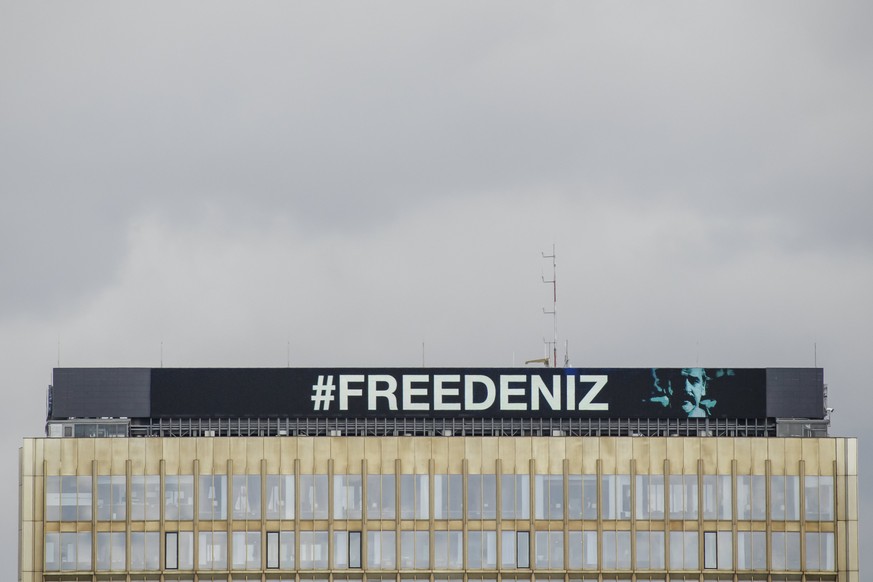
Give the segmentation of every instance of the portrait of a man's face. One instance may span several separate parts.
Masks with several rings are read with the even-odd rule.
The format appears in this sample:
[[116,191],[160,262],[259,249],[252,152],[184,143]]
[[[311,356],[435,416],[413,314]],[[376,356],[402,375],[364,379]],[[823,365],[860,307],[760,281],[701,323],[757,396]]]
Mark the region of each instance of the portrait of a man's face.
[[704,417],[709,416],[708,405],[706,409],[702,408],[707,389],[709,379],[704,368],[682,368],[681,375],[684,379],[683,389],[680,395],[682,410],[686,412],[689,417]]
[[693,418],[703,418],[713,416],[713,409],[716,405],[717,401],[713,398],[710,390],[713,382],[718,382],[718,378],[733,376],[733,370],[715,370],[713,374],[708,373],[706,368],[698,367],[678,369],[652,369],[652,389],[647,402],[669,409],[678,415]]

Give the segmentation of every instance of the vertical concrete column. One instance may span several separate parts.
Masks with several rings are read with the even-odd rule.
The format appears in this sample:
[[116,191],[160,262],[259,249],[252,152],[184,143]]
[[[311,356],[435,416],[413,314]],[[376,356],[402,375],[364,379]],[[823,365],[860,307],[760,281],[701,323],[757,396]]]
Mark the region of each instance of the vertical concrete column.
[[[91,529],[91,563],[92,581],[96,582],[96,575],[97,563],[96,565],[97,537],[96,533],[97,527],[97,480],[98,464],[96,459],[92,459],[91,464]],[[78,485],[77,487],[77,496],[78,494]]]

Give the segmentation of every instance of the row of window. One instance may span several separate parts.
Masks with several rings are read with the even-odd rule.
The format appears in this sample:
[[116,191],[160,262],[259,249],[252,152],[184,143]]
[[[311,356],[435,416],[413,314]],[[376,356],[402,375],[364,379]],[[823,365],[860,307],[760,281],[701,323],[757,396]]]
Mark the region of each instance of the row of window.
[[[278,572],[266,574],[266,582],[331,582],[330,578],[324,574],[301,576]],[[569,582],[631,582],[630,574],[613,574],[599,575],[590,573],[582,574],[581,578],[570,576]],[[231,582],[261,582],[261,574],[241,573],[234,573],[231,578]],[[743,573],[737,578],[737,582],[770,582],[766,574]],[[464,582],[463,576],[451,573],[438,573],[433,575],[433,582]],[[664,573],[655,574],[635,574],[634,579],[638,582],[667,582]],[[565,582],[563,575],[543,573],[534,573],[534,581],[539,582]],[[197,579],[201,582],[227,582],[227,574],[211,574],[199,573]],[[431,576],[426,574],[407,574],[400,577],[400,582],[431,582]],[[194,575],[183,573],[165,575],[166,582],[194,582]],[[704,578],[704,582],[734,582],[734,574],[710,574]],[[699,582],[699,576],[688,574],[670,574],[670,582]],[[131,577],[131,582],[161,582],[160,577],[153,574],[137,574]],[[363,582],[363,578],[358,574],[334,575],[333,582]],[[368,582],[398,582],[395,575],[370,575],[366,576]],[[530,573],[520,576],[503,574],[501,578],[505,582],[531,582]],[[825,574],[818,576],[808,574],[806,578],[807,582],[834,582],[834,574]],[[473,574],[466,577],[471,582],[499,582],[495,576],[481,576]],[[124,582],[125,578],[116,574],[101,575],[97,580]],[[788,573],[786,580],[793,580],[794,576]]]
[[[495,519],[498,513],[505,519],[529,519],[531,504],[529,475],[472,475],[439,475],[422,475],[366,475],[366,499],[361,475],[334,475],[332,484],[326,475],[300,475],[298,484],[293,475],[266,475],[262,493],[261,475],[233,475],[228,486],[228,475],[199,475],[197,517],[204,520],[226,520],[229,512],[233,519],[293,519],[298,502],[300,519],[347,519],[429,519],[432,497],[434,519]],[[636,475],[633,496],[630,475],[568,475],[534,475],[533,502],[535,519],[599,519],[630,519],[632,513],[638,519],[732,519],[735,508],[737,520],[764,520],[767,516],[767,477],[741,474],[735,481],[728,475]],[[129,504],[130,520],[159,520],[162,508],[166,520],[192,520],[195,514],[194,475],[167,475],[164,480],[163,504],[159,475],[131,476],[129,486],[125,476],[96,476],[96,493],[91,477],[46,476],[45,509],[46,521],[92,520],[92,495],[96,500],[97,520],[126,520]],[[771,476],[769,484],[769,515],[772,520],[799,520],[801,516],[801,478],[797,476]],[[808,476],[803,478],[803,516],[809,521],[831,521],[834,517],[834,482],[832,476]],[[333,491],[333,511],[328,504],[330,487]],[[398,512],[396,492],[397,480],[400,487]],[[500,498],[498,502],[498,476],[500,480]],[[736,485],[736,509],[733,502]]]
[[[560,570],[565,568],[564,550],[565,534],[559,531],[536,531],[533,536],[533,561],[530,554],[531,538],[529,531],[467,531],[465,540],[464,531],[401,531],[399,538],[399,563],[397,553],[397,535],[395,531],[367,531],[366,557],[362,553],[362,532],[335,530],[331,548],[328,531],[301,531],[298,549],[293,531],[266,532],[266,569],[341,570],[366,567],[373,570],[415,569],[425,570],[496,569],[530,568]],[[599,551],[597,531],[570,531],[566,537],[568,547],[566,568],[573,570],[663,570],[668,565],[673,570],[699,570],[699,532],[663,531],[603,531]],[[197,570],[262,570],[262,536],[260,532],[232,532],[229,557],[227,532],[198,532]],[[130,561],[127,565],[126,536],[125,532],[96,532],[96,571],[140,571],[159,570],[160,533],[156,532],[130,532]],[[767,536],[765,532],[738,532],[735,541],[731,531],[706,531],[703,536],[703,569],[733,570],[733,547],[736,540],[738,570],[767,570]],[[91,571],[91,532],[63,533],[49,532],[45,540],[45,571]],[[768,538],[773,571],[801,571],[801,532],[772,532]],[[194,531],[165,533],[165,569],[193,570],[195,565]],[[809,532],[805,534],[806,554],[805,571],[834,571],[834,534],[829,532]],[[497,534],[501,535],[501,549],[498,557]],[[669,552],[664,543],[669,538]]]

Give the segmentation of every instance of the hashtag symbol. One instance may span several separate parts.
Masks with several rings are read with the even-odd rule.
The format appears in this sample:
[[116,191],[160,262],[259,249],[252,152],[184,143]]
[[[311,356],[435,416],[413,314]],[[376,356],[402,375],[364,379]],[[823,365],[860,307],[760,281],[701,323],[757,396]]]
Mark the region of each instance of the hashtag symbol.
[[334,393],[336,388],[333,382],[333,375],[326,376],[326,380],[324,375],[319,375],[317,383],[312,386],[313,392],[311,399],[314,403],[314,410],[317,411],[321,410],[326,411],[330,409],[330,404],[334,399]]

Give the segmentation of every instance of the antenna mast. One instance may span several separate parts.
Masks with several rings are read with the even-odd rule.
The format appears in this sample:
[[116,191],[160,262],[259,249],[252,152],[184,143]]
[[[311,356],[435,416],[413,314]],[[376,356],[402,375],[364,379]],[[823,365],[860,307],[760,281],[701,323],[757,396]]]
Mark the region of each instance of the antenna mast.
[[556,289],[556,259],[555,246],[553,243],[551,255],[541,253],[543,259],[551,259],[552,267],[552,276],[551,280],[547,280],[543,274],[542,279],[544,284],[552,284],[553,296],[552,310],[550,311],[543,307],[543,314],[552,315],[553,323],[553,339],[551,342],[545,341],[547,346],[551,345],[552,349],[552,366],[557,368],[557,347],[558,343],[557,320],[557,310],[556,306],[557,302]]

